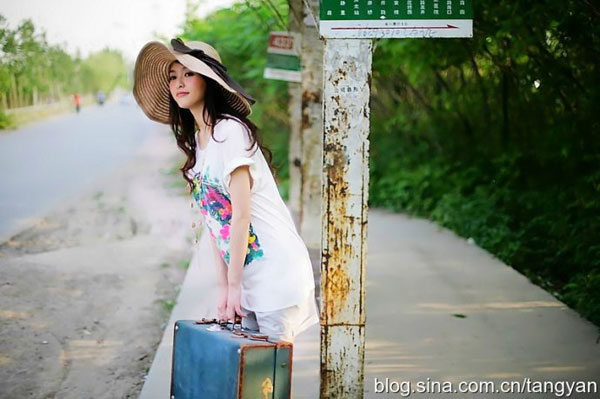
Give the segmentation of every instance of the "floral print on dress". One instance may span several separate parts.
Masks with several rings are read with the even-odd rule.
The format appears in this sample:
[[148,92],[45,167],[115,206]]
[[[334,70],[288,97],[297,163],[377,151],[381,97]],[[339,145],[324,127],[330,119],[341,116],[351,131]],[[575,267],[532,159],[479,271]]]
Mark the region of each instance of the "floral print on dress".
[[[230,198],[224,191],[221,184],[215,179],[210,177],[210,164],[204,172],[198,172],[193,177],[194,188],[192,194],[206,220],[209,231],[213,238],[215,239],[221,255],[227,265],[230,263],[229,245],[230,241],[230,229],[232,213],[232,208]],[[263,256],[263,251],[261,247],[257,236],[254,231],[251,222],[249,228],[248,246],[244,263],[244,267],[254,260]]]

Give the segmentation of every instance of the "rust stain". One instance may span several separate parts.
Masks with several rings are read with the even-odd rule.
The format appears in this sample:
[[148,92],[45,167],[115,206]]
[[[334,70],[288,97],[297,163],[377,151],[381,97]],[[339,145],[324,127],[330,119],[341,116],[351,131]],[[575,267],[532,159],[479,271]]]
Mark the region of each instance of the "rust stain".
[[304,130],[311,129],[313,125],[312,121],[309,117],[309,112],[304,112],[309,110],[305,108],[311,107],[311,103],[318,104],[322,103],[321,97],[323,96],[321,90],[313,91],[307,89],[302,91],[301,95],[302,101],[301,99],[303,110],[301,113],[301,129]]
[[325,314],[326,320],[334,320],[346,308],[351,286],[351,280],[346,271],[346,259],[351,259],[354,253],[354,249],[351,244],[353,241],[349,235],[354,230],[344,221],[347,212],[348,188],[347,176],[345,172],[345,167],[348,162],[345,146],[338,142],[325,144],[324,149],[333,161],[332,165],[327,165],[326,169],[328,186],[328,202],[327,225],[329,241],[327,247],[327,253],[323,260],[325,268],[325,288],[327,301]]
[[301,129],[303,130],[311,128],[312,124],[308,115],[304,112],[302,112],[301,117]]
[[350,280],[342,265],[336,265],[333,269],[328,271],[328,277],[327,292],[328,290],[327,312],[330,318],[334,318],[336,314],[343,310],[349,293],[350,284]]
[[315,91],[306,90],[302,91],[302,101],[305,102],[311,102],[320,103],[321,101],[321,92],[319,91]]

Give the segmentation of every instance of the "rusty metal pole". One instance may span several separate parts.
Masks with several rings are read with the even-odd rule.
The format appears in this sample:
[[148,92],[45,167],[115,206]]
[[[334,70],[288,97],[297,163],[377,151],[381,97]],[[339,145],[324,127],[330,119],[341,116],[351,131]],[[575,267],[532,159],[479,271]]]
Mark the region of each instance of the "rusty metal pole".
[[322,190],[322,270],[321,351],[321,376],[320,399],[363,399],[364,385],[365,311],[365,276],[367,245],[367,227],[369,172],[368,164],[369,150],[370,90],[372,55],[372,41],[368,39],[326,39],[323,61],[323,167]]

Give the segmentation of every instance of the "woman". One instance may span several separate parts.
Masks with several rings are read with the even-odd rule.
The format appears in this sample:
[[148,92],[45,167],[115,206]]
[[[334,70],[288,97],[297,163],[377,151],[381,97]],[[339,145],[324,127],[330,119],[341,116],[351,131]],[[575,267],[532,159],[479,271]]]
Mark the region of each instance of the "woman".
[[247,117],[255,100],[228,75],[219,55],[213,47],[203,42],[190,42],[186,44],[180,39],[172,39],[170,48],[158,42],[150,42],[142,48],[136,61],[133,93],[139,105],[150,119],[170,125],[179,147],[188,157],[181,170],[202,213],[204,224],[208,229],[218,276],[218,299],[217,311],[219,320],[233,320],[236,314],[242,316],[242,327],[257,330],[275,340],[293,341],[295,336],[319,321],[314,295],[315,286],[308,250],[296,229],[290,213],[280,195],[269,163],[262,152],[267,152],[271,160],[271,152],[262,145],[258,136],[258,129]]

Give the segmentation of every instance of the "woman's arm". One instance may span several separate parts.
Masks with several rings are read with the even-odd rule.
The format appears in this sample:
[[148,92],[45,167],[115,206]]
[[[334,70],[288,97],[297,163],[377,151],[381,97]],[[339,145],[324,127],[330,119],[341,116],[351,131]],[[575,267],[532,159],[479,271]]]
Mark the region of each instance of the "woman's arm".
[[250,218],[250,203],[251,177],[248,165],[244,165],[235,169],[231,174],[231,179],[229,189],[231,195],[232,213],[230,229],[230,259],[227,276],[227,280],[229,295],[227,317],[233,319],[235,315],[234,312],[242,316],[246,316],[241,310],[240,300],[241,292],[241,283],[244,264],[247,252],[248,245]]
[[217,291],[218,289],[217,309],[218,320],[226,320],[227,302],[228,298],[227,275],[227,266],[221,256],[214,238],[210,235],[209,239],[211,243],[210,245],[213,252],[218,284]]
[[217,246],[214,238],[211,235],[209,238],[215,261],[216,270],[218,286],[220,288],[227,288],[227,266],[224,261]]

